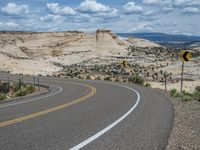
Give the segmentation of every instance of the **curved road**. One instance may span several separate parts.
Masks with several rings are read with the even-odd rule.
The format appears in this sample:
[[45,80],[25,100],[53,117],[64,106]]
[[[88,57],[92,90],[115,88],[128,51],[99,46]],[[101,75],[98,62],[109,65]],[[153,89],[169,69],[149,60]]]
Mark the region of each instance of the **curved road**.
[[[5,150],[61,150],[74,149],[105,150],[120,150],[124,149],[131,150],[160,150],[165,149],[173,123],[173,107],[167,98],[160,93],[150,89],[131,84],[96,81],[87,81],[51,78],[40,77],[40,83],[51,86],[52,90],[44,95],[39,95],[22,99],[0,103],[0,149]],[[11,79],[15,80],[19,77],[15,75],[0,74],[0,79],[7,79],[7,75]],[[31,78],[27,76],[23,80],[27,82],[32,82]]]

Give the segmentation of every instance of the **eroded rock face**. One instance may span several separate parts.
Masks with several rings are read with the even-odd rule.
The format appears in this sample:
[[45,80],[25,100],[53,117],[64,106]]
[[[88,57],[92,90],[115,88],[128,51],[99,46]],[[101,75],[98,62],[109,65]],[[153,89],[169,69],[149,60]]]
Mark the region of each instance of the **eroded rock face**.
[[[0,32],[0,53],[1,57],[0,70],[8,70],[14,73],[24,73],[24,71],[28,74],[33,74],[33,72],[36,74],[48,74],[55,71],[61,69],[53,64],[58,63],[64,65],[69,65],[79,63],[93,59],[97,58],[108,59],[110,57],[118,55],[123,56],[127,54],[126,48],[130,45],[130,42],[123,39],[121,39],[110,30],[101,30],[99,29],[94,33],[89,34],[77,31],[61,32],[41,32],[37,33],[31,32]],[[142,44],[143,46],[145,41],[144,40]],[[140,41],[136,44],[138,45]],[[103,62],[99,62],[100,64]]]

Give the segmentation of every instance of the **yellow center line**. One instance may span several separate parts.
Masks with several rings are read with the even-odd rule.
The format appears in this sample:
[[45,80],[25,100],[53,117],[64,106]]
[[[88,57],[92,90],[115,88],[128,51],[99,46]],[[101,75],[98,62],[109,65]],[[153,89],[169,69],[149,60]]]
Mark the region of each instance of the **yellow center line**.
[[0,127],[2,127],[14,124],[20,122],[30,119],[44,115],[49,113],[54,112],[56,111],[70,106],[81,102],[85,100],[94,95],[95,95],[96,91],[96,88],[92,86],[88,85],[84,85],[90,88],[91,90],[92,91],[88,94],[80,98],[64,104],[58,106],[45,110],[35,113],[34,113],[24,116],[10,120],[4,122],[0,122]]

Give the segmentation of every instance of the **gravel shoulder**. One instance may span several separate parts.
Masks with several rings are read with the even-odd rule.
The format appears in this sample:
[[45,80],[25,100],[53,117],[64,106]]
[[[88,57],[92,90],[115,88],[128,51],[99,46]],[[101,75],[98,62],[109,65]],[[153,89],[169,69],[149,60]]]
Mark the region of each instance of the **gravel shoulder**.
[[194,100],[189,102],[182,102],[181,99],[177,98],[170,98],[172,103],[174,107],[175,118],[174,119],[174,125],[170,136],[168,145],[166,149],[167,150],[200,150],[200,102]]

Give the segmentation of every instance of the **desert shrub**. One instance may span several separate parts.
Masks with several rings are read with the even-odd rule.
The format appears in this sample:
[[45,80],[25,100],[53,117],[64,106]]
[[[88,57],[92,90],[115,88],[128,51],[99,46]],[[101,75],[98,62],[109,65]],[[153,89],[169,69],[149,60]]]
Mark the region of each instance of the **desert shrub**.
[[183,95],[189,96],[193,96],[193,94],[185,91],[184,89],[183,91]]
[[24,96],[28,94],[26,90],[24,90],[20,92],[21,91],[19,91],[15,93],[15,97],[19,97]]
[[13,87],[13,91],[16,92],[20,90],[20,86],[19,82],[15,82]]
[[195,90],[197,91],[195,92],[200,92],[200,86],[196,86]]
[[23,96],[24,96],[28,94],[32,93],[36,90],[34,86],[32,85],[27,85],[25,88],[24,86],[21,92],[19,91],[18,90],[15,94],[15,98],[16,97],[20,96],[18,97]]
[[182,94],[178,92],[173,96],[178,97],[182,97]]
[[186,95],[182,95],[182,100],[185,102],[190,101],[194,98],[192,96]]
[[32,85],[28,85],[26,88],[26,92],[29,94],[30,93],[32,93],[36,90],[34,86]]
[[102,79],[98,76],[97,78],[96,76],[96,80],[100,80]]
[[108,77],[104,78],[104,80],[109,81],[111,81],[111,79],[108,75]]
[[119,82],[121,81],[117,78],[116,77],[115,82]]
[[5,94],[9,92],[9,88],[10,84],[9,82],[2,82],[4,83],[0,84],[0,92],[5,93]]
[[6,99],[6,95],[4,93],[0,93],[0,101]]
[[60,50],[53,50],[51,53],[52,57],[57,57],[62,55],[62,51]]
[[151,85],[152,84],[147,83],[146,82],[145,87],[149,87],[150,89]]
[[89,74],[86,78],[87,80],[91,80],[91,78]]
[[170,89],[170,95],[173,97],[177,97],[178,95],[177,94],[177,90],[176,89],[172,89],[171,91]]
[[128,81],[134,83],[135,84],[144,85],[144,79],[138,76],[136,76],[128,78]]
[[193,97],[194,99],[200,102],[200,92],[196,92],[198,91],[194,92]]

